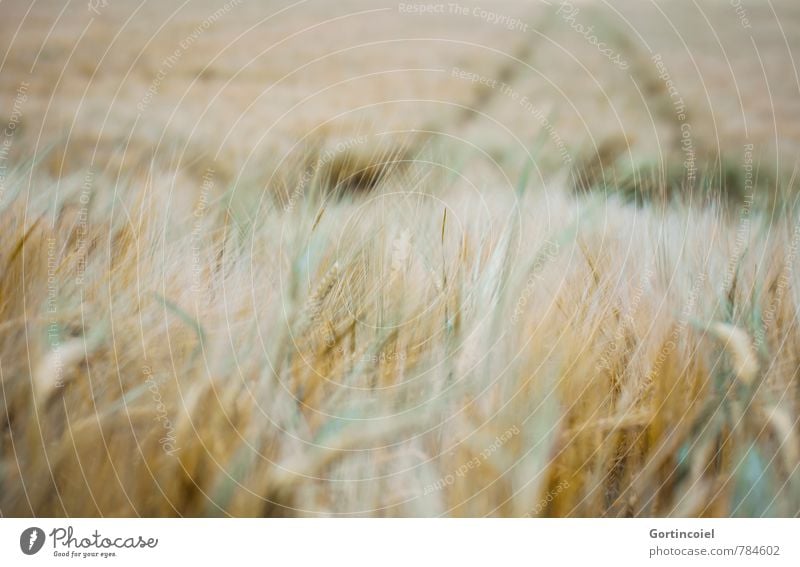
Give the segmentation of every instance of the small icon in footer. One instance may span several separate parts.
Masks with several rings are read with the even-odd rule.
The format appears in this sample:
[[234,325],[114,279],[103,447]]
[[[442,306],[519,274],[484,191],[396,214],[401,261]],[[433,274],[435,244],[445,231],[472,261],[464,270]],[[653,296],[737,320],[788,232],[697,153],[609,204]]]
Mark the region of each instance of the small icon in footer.
[[20,537],[20,547],[23,553],[27,555],[33,555],[40,551],[45,542],[45,533],[41,528],[35,527],[30,527],[23,531]]

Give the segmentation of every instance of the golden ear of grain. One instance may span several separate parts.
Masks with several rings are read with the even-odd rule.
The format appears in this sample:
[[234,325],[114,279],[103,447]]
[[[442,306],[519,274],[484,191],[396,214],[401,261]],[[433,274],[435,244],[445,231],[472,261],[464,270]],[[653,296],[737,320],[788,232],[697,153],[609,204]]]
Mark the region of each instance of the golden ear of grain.
[[305,314],[312,319],[318,315],[324,301],[339,279],[339,263],[335,262],[318,284],[315,290],[308,299],[305,306]]
[[757,376],[759,369],[758,361],[753,344],[747,332],[740,328],[726,323],[718,322],[709,326],[709,331],[723,344],[731,359],[737,378],[746,385],[751,385]]

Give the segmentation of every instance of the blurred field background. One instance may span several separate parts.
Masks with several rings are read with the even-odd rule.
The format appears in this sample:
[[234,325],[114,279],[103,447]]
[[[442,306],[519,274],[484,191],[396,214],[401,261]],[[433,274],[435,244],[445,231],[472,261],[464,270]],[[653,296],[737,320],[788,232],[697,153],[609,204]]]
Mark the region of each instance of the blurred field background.
[[122,515],[796,516],[800,511],[800,334],[800,282],[794,268],[800,235],[795,177],[800,139],[800,4],[792,1],[517,1],[417,3],[362,1],[25,2],[0,1],[0,223],[0,381],[0,513],[5,516]]

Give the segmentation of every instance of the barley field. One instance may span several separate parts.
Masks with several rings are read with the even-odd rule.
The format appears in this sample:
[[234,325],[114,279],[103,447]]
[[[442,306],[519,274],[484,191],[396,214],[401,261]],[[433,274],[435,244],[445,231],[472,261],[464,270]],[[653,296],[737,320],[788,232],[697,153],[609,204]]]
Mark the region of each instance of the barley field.
[[461,1],[453,2],[195,0],[191,2],[0,0],[0,516],[226,516],[797,517],[800,513],[800,188],[796,179],[800,146],[800,4],[792,0]]

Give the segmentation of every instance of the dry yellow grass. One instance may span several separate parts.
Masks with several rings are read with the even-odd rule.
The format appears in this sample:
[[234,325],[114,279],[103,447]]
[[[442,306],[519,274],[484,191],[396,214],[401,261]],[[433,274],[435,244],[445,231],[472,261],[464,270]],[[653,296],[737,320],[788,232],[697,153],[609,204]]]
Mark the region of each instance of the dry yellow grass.
[[[794,180],[772,163],[774,186],[702,166],[720,154],[743,170],[742,145],[751,140],[758,158],[782,160],[792,149],[792,120],[772,120],[789,141],[775,145],[769,129],[734,142],[700,127],[704,120],[741,134],[739,118],[759,115],[761,98],[738,114],[695,111],[699,178],[695,188],[666,174],[629,200],[640,156],[681,160],[680,123],[664,112],[649,124],[647,103],[621,116],[622,133],[603,107],[626,108],[638,87],[626,83],[604,101],[595,96],[618,82],[613,68],[598,73],[600,86],[576,77],[553,55],[561,38],[585,65],[611,64],[546,7],[496,3],[496,11],[550,31],[529,51],[524,36],[477,18],[398,17],[397,10],[355,15],[376,5],[291,9],[238,42],[238,34],[287,5],[235,5],[184,51],[150,100],[142,99],[170,48],[222,4],[201,4],[172,21],[157,7],[141,13],[120,2],[98,7],[99,14],[66,11],[62,19],[4,3],[3,44],[11,46],[1,77],[9,108],[19,102],[21,126],[6,156],[0,200],[0,512],[3,516],[344,515],[393,516],[796,516],[800,511],[800,278],[796,271],[800,224]],[[489,90],[453,75],[453,66],[515,85],[512,91]],[[74,40],[88,21],[87,33],[115,54],[98,63],[98,49]],[[796,35],[797,10],[785,4],[781,23]],[[324,53],[333,59],[298,76],[293,72]],[[663,87],[640,75],[653,88],[651,106],[663,105]],[[513,95],[524,93],[543,108],[535,115]],[[692,78],[681,77],[685,100],[696,101]],[[270,46],[279,51],[255,66],[248,60]],[[21,21],[33,31],[15,42],[12,28]],[[676,79],[681,75],[673,54],[660,47]],[[593,179],[574,192],[570,172]],[[537,65],[508,67],[508,53]],[[772,109],[792,107],[789,87]],[[604,139],[624,149],[601,156]],[[112,41],[117,31],[130,40],[124,48]],[[404,50],[371,44],[394,39]],[[793,68],[785,54],[774,65]],[[428,77],[422,65],[445,71]],[[581,3],[585,18],[598,7]],[[641,13],[632,25],[651,25]],[[654,45],[670,43],[653,31]]]

